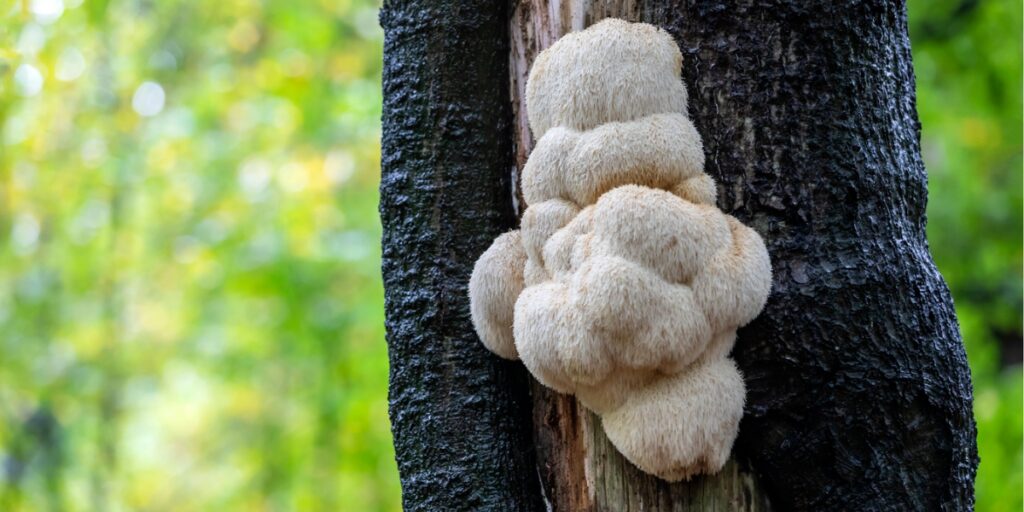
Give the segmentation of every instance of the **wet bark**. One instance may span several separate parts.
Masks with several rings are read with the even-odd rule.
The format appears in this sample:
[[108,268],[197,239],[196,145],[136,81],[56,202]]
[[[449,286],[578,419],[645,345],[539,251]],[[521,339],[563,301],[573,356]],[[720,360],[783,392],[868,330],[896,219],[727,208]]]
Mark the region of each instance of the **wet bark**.
[[[969,373],[949,294],[930,257],[925,236],[926,177],[921,158],[906,18],[903,3],[840,1],[809,5],[789,1],[733,2],[664,0],[543,2],[523,0],[510,7],[501,2],[388,1],[381,14],[386,33],[381,202],[388,339],[391,358],[391,415],[406,508],[429,510],[533,510],[542,507],[541,492],[555,510],[743,510],[764,508],[762,489],[776,510],[970,510],[977,459]],[[643,20],[669,29],[682,49],[691,116],[704,140],[708,171],[719,183],[719,206],[763,234],[774,262],[774,288],[762,316],[740,332],[734,354],[745,376],[749,397],[733,461],[721,475],[678,487],[650,480],[610,450],[595,418],[568,399],[533,385],[533,441],[528,379],[517,364],[502,362],[482,349],[469,324],[465,287],[474,260],[497,234],[515,225],[513,177],[531,148],[516,91],[535,50],[548,46],[556,35],[537,28],[577,29],[607,15]],[[708,491],[714,481],[732,482]]]

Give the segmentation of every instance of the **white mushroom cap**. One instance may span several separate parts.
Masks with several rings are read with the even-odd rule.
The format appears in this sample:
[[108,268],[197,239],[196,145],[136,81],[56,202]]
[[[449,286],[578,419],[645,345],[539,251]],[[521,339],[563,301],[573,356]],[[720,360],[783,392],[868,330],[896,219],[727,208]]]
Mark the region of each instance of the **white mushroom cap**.
[[729,356],[738,328],[755,318],[765,304],[771,285],[771,265],[764,243],[756,232],[715,208],[716,184],[703,170],[704,156],[700,136],[686,115],[686,90],[679,78],[681,55],[669,34],[649,25],[607,20],[561,39],[538,56],[527,85],[527,104],[531,126],[539,140],[524,169],[521,186],[528,205],[520,229],[499,237],[477,262],[470,281],[471,316],[484,345],[503,358],[519,358],[543,385],[571,394],[600,415],[609,438],[625,457],[643,470],[670,481],[719,470],[728,458],[741,416],[745,392],[742,379]]
[[687,108],[686,90],[681,80],[681,55],[675,42],[667,32],[651,25],[607,18],[583,31],[567,34],[537,56],[529,74],[526,90],[529,122],[535,137],[539,139],[553,126],[562,126],[578,130],[589,130],[605,123],[638,119],[652,114],[672,112],[685,113]]

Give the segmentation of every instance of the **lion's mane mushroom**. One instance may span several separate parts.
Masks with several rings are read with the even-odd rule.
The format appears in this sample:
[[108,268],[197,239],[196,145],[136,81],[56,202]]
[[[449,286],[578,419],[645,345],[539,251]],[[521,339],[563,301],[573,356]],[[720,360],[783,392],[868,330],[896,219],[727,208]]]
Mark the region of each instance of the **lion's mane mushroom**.
[[681,54],[669,34],[653,26],[610,19],[564,37],[538,56],[526,84],[530,127],[539,140],[523,171],[522,188],[527,205],[520,230],[501,235],[476,263],[469,285],[473,323],[485,346],[503,358],[521,359],[536,379],[553,390],[576,395],[582,404],[599,414],[609,439],[627,459],[646,472],[673,481],[719,470],[729,456],[742,414],[745,391],[741,376],[729,355],[738,328],[759,315],[770,289],[772,266],[759,234],[715,208],[715,183],[705,172],[701,139],[686,114],[687,91],[680,79]]

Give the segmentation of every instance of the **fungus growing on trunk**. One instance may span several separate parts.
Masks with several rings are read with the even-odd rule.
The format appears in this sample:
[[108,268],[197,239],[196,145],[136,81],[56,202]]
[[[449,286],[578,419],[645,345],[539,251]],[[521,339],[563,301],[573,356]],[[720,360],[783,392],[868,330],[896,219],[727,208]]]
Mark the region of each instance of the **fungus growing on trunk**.
[[729,354],[738,328],[759,315],[771,287],[771,264],[759,234],[715,208],[715,182],[703,172],[704,158],[700,137],[687,116],[687,92],[680,78],[681,54],[669,34],[650,25],[610,19],[564,37],[538,56],[526,84],[529,121],[538,142],[523,171],[522,188],[527,205],[520,230],[501,235],[476,263],[469,285],[472,321],[484,345],[503,358],[520,359],[540,383],[576,397],[600,416],[609,439],[626,458],[646,472],[673,481],[719,470],[729,456],[742,414],[745,392],[743,381]]

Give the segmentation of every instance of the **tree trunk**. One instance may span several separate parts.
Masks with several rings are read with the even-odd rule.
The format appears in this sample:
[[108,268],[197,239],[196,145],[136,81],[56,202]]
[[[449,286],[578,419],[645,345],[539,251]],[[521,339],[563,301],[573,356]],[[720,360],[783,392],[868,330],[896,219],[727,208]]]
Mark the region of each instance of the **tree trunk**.
[[[763,510],[765,492],[777,510],[966,510],[972,507],[976,453],[969,373],[949,294],[929,255],[924,231],[926,190],[903,3],[833,1],[810,8],[790,1],[741,2],[649,0],[522,0],[510,8],[501,2],[406,1],[384,5],[385,48],[382,213],[388,336],[392,363],[391,414],[406,507],[436,510],[530,510],[540,507],[540,492],[553,510]],[[663,26],[674,35],[684,55],[683,77],[690,91],[690,114],[704,141],[708,172],[719,182],[719,206],[763,234],[774,264],[773,292],[761,317],[740,332],[734,354],[745,376],[749,397],[734,455],[753,466],[732,462],[718,475],[672,486],[643,474],[625,462],[604,437],[596,417],[566,398],[533,384],[533,443],[530,439],[529,385],[521,369],[484,352],[469,324],[465,287],[473,262],[495,235],[513,225],[510,169],[521,168],[533,144],[525,123],[521,92],[531,58],[559,37],[609,15]]]
[[539,510],[542,506],[531,439],[527,373],[518,363],[504,361],[490,354],[477,339],[470,321],[467,284],[476,257],[515,222],[509,193],[512,139],[508,83],[507,11],[503,2],[456,0],[440,1],[415,0],[385,3],[380,18],[385,31],[384,104],[382,143],[381,211],[386,320],[390,365],[390,416],[406,510]]

